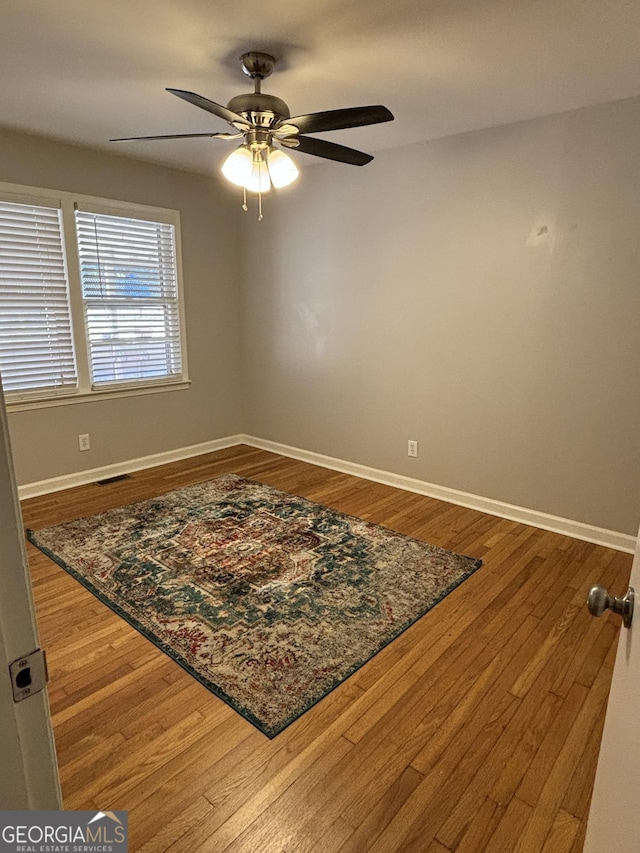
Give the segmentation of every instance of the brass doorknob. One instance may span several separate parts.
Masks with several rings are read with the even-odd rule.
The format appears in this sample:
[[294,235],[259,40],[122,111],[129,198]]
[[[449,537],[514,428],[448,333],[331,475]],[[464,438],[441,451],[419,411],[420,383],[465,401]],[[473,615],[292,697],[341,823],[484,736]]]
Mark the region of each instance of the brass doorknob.
[[611,596],[606,588],[600,585],[595,585],[590,588],[587,601],[588,609],[593,616],[599,617],[608,609],[615,613],[622,615],[624,627],[629,628],[632,623],[634,605],[634,589],[630,587],[624,597],[619,597]]

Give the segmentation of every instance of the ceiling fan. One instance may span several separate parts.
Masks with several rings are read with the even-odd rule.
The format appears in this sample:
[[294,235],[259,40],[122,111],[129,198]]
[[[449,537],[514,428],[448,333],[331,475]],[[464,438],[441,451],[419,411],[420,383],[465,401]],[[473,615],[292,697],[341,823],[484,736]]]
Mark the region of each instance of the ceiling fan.
[[244,140],[224,161],[222,172],[228,180],[244,189],[245,195],[243,207],[246,211],[246,192],[256,192],[259,198],[261,220],[261,195],[269,191],[272,185],[277,188],[286,186],[297,178],[298,170],[294,162],[276,145],[322,158],[359,166],[365,165],[373,159],[372,155],[345,146],[308,136],[310,134],[369,125],[393,120],[394,116],[386,107],[379,105],[339,109],[291,117],[288,106],[281,98],[261,92],[261,84],[273,71],[276,61],[270,54],[251,50],[240,57],[243,72],[254,80],[254,92],[235,96],[225,107],[195,93],[167,87],[168,92],[223,119],[234,128],[235,133],[190,133],[111,139],[111,143],[139,140],[159,140],[209,137],[224,140]]

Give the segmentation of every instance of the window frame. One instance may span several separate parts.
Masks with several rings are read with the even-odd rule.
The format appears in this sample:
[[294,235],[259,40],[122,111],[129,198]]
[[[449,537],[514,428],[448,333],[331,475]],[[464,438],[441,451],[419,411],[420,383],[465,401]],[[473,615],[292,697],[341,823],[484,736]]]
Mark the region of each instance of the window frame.
[[[21,399],[5,393],[5,403],[10,412],[116,398],[187,389],[190,385],[188,370],[180,223],[180,214],[178,210],[162,208],[68,192],[0,182],[0,198],[8,203],[38,205],[61,208],[62,241],[68,284],[71,327],[79,387],[70,393],[52,395],[46,390],[41,395],[33,394]],[[93,213],[170,224],[174,230],[178,322],[182,371],[180,377],[133,380],[122,387],[92,388],[89,352],[89,344],[86,333],[75,215],[76,209]]]

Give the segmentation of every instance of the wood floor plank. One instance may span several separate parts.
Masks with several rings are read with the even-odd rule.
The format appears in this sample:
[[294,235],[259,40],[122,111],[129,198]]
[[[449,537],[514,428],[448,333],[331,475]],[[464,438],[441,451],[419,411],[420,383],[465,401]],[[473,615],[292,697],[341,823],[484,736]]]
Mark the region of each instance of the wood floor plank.
[[[234,765],[229,756],[236,755],[239,746],[245,747],[248,755],[254,751],[263,736],[255,730],[251,731],[243,721],[235,720],[233,727],[225,726],[224,737],[216,739],[215,743],[205,745],[201,740],[196,742],[172,761],[166,764],[142,785],[135,785],[123,795],[123,799],[135,814],[136,820],[130,828],[130,842],[135,850],[138,843],[152,837],[158,830],[158,815],[162,813],[164,821],[178,819],[194,800],[203,797],[210,804],[206,814],[219,818],[219,805],[209,797],[204,797],[204,792],[213,777],[227,769],[228,774]],[[188,831],[200,818],[189,824],[180,824],[183,830],[172,839],[172,843]]]
[[[331,728],[346,706],[353,705],[354,699],[360,692],[352,689],[347,682],[328,696],[310,712],[291,726],[277,738],[276,745],[239,717],[234,721],[243,724],[237,730],[238,737],[234,740],[229,731],[224,741],[219,741],[207,752],[194,756],[186,752],[154,775],[155,790],[143,792],[143,800],[136,810],[142,823],[154,820],[158,810],[166,807],[167,802],[173,810],[181,808],[185,795],[192,796],[192,791],[204,791],[207,798],[214,807],[214,813],[203,836],[209,835],[243,808],[245,825],[250,825],[256,812],[268,808],[270,800],[262,795],[280,770],[284,770],[292,759],[309,744],[314,755],[320,755],[325,747],[325,740],[318,741],[318,734],[326,734],[326,743],[340,736],[340,728]],[[135,788],[127,795],[135,807],[140,792]],[[305,758],[308,766],[312,765],[313,758],[307,754]],[[288,783],[298,775],[295,766]]]
[[40,635],[50,664],[49,693],[66,807],[128,809],[131,853],[195,853],[368,853],[581,853],[620,621],[610,614],[594,621],[583,606],[589,586],[598,581],[618,593],[626,589],[632,559],[629,555],[249,447],[239,446],[131,474],[130,478],[103,487],[93,484],[23,501],[24,524],[35,529],[145,499],[226,473],[239,474],[443,547],[483,559],[483,567],[359,671],[273,740],[269,740],[213,695],[37,549],[27,542]]
[[[339,818],[331,826],[313,845],[310,849],[310,853],[337,853],[343,849],[343,843],[352,835],[353,831],[351,827],[345,822]],[[283,853],[298,853],[298,847],[289,847]]]
[[[531,561],[525,562],[525,570],[517,580],[510,580],[514,571],[513,566],[520,565],[516,555],[520,553],[520,560],[525,560],[530,552],[517,547],[513,553],[514,559],[509,570],[492,586],[483,584],[478,572],[467,582],[464,594],[458,597],[457,610],[447,607],[446,599],[439,614],[450,623],[447,632],[432,640],[433,633],[427,635],[428,650],[421,650],[416,642],[412,650],[403,656],[400,667],[389,671],[384,681],[385,685],[394,679],[396,671],[401,673],[400,680],[346,733],[351,739],[358,740],[386,714],[387,710],[408,694],[416,701],[416,676],[429,674],[430,694],[434,697],[434,681],[438,674],[445,676],[443,689],[450,690],[451,680],[449,673],[452,667],[460,669],[459,663],[465,659],[461,671],[473,679],[474,673],[482,673],[487,659],[492,657],[492,649],[501,647],[519,626],[510,616],[522,598],[530,598],[530,590],[526,587],[532,576],[527,570]],[[402,672],[405,662],[409,662],[414,654],[420,654],[411,671]],[[471,598],[480,608],[484,604],[479,616],[468,605]],[[430,622],[435,632],[441,623]],[[520,616],[521,620],[526,617],[524,611]],[[385,663],[378,655],[378,663]],[[484,642],[490,637],[491,645]],[[533,584],[541,583],[539,578]]]
[[489,795],[493,801],[499,804],[508,804],[513,797],[547,733],[554,722],[562,703],[561,698],[549,692],[544,693],[535,696],[538,703],[538,708],[533,719],[525,726],[520,725],[521,719],[517,719],[518,728],[515,734],[517,742],[513,746],[499,775],[489,790]]
[[580,824],[577,832],[572,846],[569,853],[583,853],[587,826],[586,821],[582,821]]
[[557,759],[557,755],[565,742],[570,731],[583,705],[588,694],[588,690],[580,684],[574,684],[549,726],[546,736],[540,745],[516,793],[518,798],[534,807],[539,799],[542,790]]
[[557,816],[582,753],[582,749],[596,725],[609,692],[610,678],[607,674],[615,656],[615,647],[608,655],[608,666],[602,668],[586,698],[562,746],[537,799],[531,818],[518,842],[515,853],[523,853],[542,848]]
[[455,849],[456,853],[475,853],[480,850],[484,850],[488,842],[505,814],[506,807],[499,805],[490,798],[486,798],[479,807],[461,838]]
[[[252,765],[242,768],[228,780],[224,779],[214,786],[211,779],[204,795],[216,806],[215,819],[197,828],[178,845],[178,849],[189,850],[191,846],[205,843],[212,847],[224,849],[246,830],[278,800],[297,779],[304,777],[306,773],[315,773],[315,767],[318,762],[322,765],[323,758],[333,743],[340,737],[344,725],[334,714],[334,709],[344,708],[345,698],[352,707],[359,692],[345,684],[335,690],[301,720],[297,721],[283,734],[287,736],[272,750],[267,749],[267,756],[256,772],[248,773]],[[305,738],[304,734],[310,727],[316,731],[316,737]],[[324,726],[313,722],[322,719],[322,714],[326,714]]]
[[138,835],[135,839],[136,849],[141,853],[155,853],[160,850],[167,850],[176,840],[180,839],[191,826],[205,818],[212,810],[212,806],[205,798],[200,795],[191,800],[180,812],[169,820],[164,814],[162,822],[157,820],[154,825],[156,831],[143,842]]
[[[429,694],[414,693],[407,702],[406,698],[388,713],[394,719],[394,730],[390,734],[386,719],[382,719],[365,741],[360,741],[350,757],[349,765],[336,770],[330,802],[326,802],[326,791],[319,792],[315,806],[316,811],[324,810],[323,816],[348,802],[348,819],[357,822],[363,818],[380,796],[381,789],[395,780],[423,744],[434,741],[441,744],[435,753],[448,768],[459,763],[461,756],[475,740],[478,729],[492,725],[492,717],[501,713],[501,699],[504,694],[499,690],[487,701],[484,717],[477,716],[456,741],[456,749],[441,757],[447,738],[441,741],[437,738],[438,724],[434,733],[433,715],[425,704]],[[486,694],[500,670],[499,661],[491,660],[489,664],[491,672],[482,684],[481,691]],[[430,784],[439,789],[443,764],[439,764],[430,778]],[[373,776],[376,784],[354,785],[354,779],[360,780],[363,774]],[[519,644],[515,643],[502,654],[513,656]],[[462,727],[465,718],[461,716],[456,723],[455,732]],[[519,628],[524,643],[527,626]],[[508,705],[512,704],[513,697],[505,696]],[[405,822],[405,815],[398,815],[398,821]],[[464,777],[458,778],[461,785]]]
[[570,605],[561,609],[545,637],[540,639],[536,652],[530,659],[512,689],[513,694],[520,697],[525,696],[540,673],[550,661],[557,660],[557,649],[564,635],[571,630],[580,612],[576,607]]
[[433,840],[429,846],[426,851],[426,853],[451,853],[441,844],[437,840]]
[[[595,774],[598,757],[597,752],[590,748],[589,744],[585,743],[583,749],[583,754],[578,764],[562,804],[562,809],[581,820],[586,821],[588,815],[592,792],[593,779]],[[601,741],[605,720],[606,704],[603,704],[599,717],[594,727],[591,737],[597,742]]]
[[570,853],[572,847],[580,826],[580,822],[577,818],[561,809],[558,812],[552,826],[541,853]]
[[[354,745],[344,738],[340,738],[328,744],[323,753],[308,771],[294,780],[266,810],[243,831],[231,844],[224,848],[229,853],[238,853],[250,849],[260,850],[275,846],[294,849],[296,853],[311,853],[318,840],[313,832],[306,828],[304,804],[309,791],[316,785],[327,785],[335,766],[350,755]],[[322,839],[330,837],[332,829],[339,821],[325,821]],[[291,825],[290,816],[300,810],[300,817],[295,825]],[[216,844],[222,846],[223,837],[216,837]],[[341,832],[340,841],[346,838],[345,832]]]
[[[491,712],[480,720],[474,719],[464,731],[459,733],[452,748],[443,754],[385,830],[370,848],[373,853],[386,853],[390,851],[410,849],[421,843],[425,844],[434,839],[439,828],[449,811],[460,797],[479,766],[485,759],[519,704],[519,700],[507,691],[496,690],[492,696]],[[429,811],[424,810],[424,800],[430,801],[431,807]],[[482,737],[477,736],[481,730]]]
[[[153,775],[157,768],[171,759],[171,757],[187,748],[190,742],[203,736],[204,722],[201,712],[195,711],[168,730],[164,729],[158,721],[151,730],[148,726],[136,736],[134,743],[131,738],[111,753],[108,768],[97,774],[94,763],[87,763],[80,773],[70,778],[68,782],[76,788],[82,788],[83,795],[98,799],[108,790],[110,796],[117,802],[121,801],[123,792],[133,784]],[[215,720],[209,722],[210,730],[215,729]]]
[[[388,788],[378,802],[371,810],[367,816],[352,832],[339,849],[341,853],[360,853],[368,848],[388,825],[409,797],[415,790],[424,777],[411,767],[407,767],[397,780]],[[346,824],[353,828],[353,821],[347,821],[348,815],[343,818],[338,818]]]
[[[481,853],[513,853],[517,846],[524,830],[531,818],[532,810],[531,806],[514,797],[509,804],[502,818]],[[529,853],[534,853],[535,848],[531,848]]]
[[[548,703],[546,710],[544,706],[545,699],[554,699],[546,691],[543,683],[540,690],[532,690],[526,698],[520,702],[513,716],[489,753],[489,760],[482,762],[473,777],[437,832],[437,838],[452,850],[457,848],[458,843],[468,828],[485,799],[487,790],[491,789],[491,783],[499,780],[506,769],[510,757],[516,752],[521,740],[523,730],[529,730],[535,738],[536,726],[539,733],[545,724],[549,725],[553,705]],[[510,791],[503,801],[508,803],[514,791]]]
[[[531,705],[532,713],[538,709],[538,697],[532,694],[532,701]],[[496,753],[491,753],[491,762],[495,763],[498,761]],[[446,775],[443,780],[439,780],[441,785],[444,783],[442,790],[446,790],[447,779],[446,781]],[[553,672],[551,675],[547,675],[546,678],[547,686],[551,683],[551,679],[553,676]],[[493,776],[492,772],[486,774],[490,781]],[[460,765],[459,764],[455,771],[459,776],[460,770]],[[455,842],[455,839],[447,839],[452,846]],[[450,746],[449,752],[455,752],[455,748],[452,750]],[[504,760],[505,756],[501,756],[500,761]],[[526,729],[526,718],[523,722]],[[500,767],[499,762],[497,765],[499,773]],[[454,782],[459,782],[459,779],[455,779]],[[419,768],[423,770],[427,768],[421,767]],[[517,738],[513,740],[517,743]],[[437,812],[439,810],[435,809],[433,810]],[[414,766],[416,766],[415,761],[414,762]],[[402,844],[406,843],[404,840]],[[439,794],[435,796],[440,796]]]

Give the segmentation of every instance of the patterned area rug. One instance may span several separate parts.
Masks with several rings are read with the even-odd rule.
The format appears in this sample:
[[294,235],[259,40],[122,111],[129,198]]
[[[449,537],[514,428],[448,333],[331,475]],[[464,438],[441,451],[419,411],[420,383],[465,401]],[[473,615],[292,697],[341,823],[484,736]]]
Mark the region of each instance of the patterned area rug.
[[332,690],[480,567],[481,563],[235,475],[226,476],[93,516],[28,533],[31,541],[202,683],[271,738],[277,734]]

